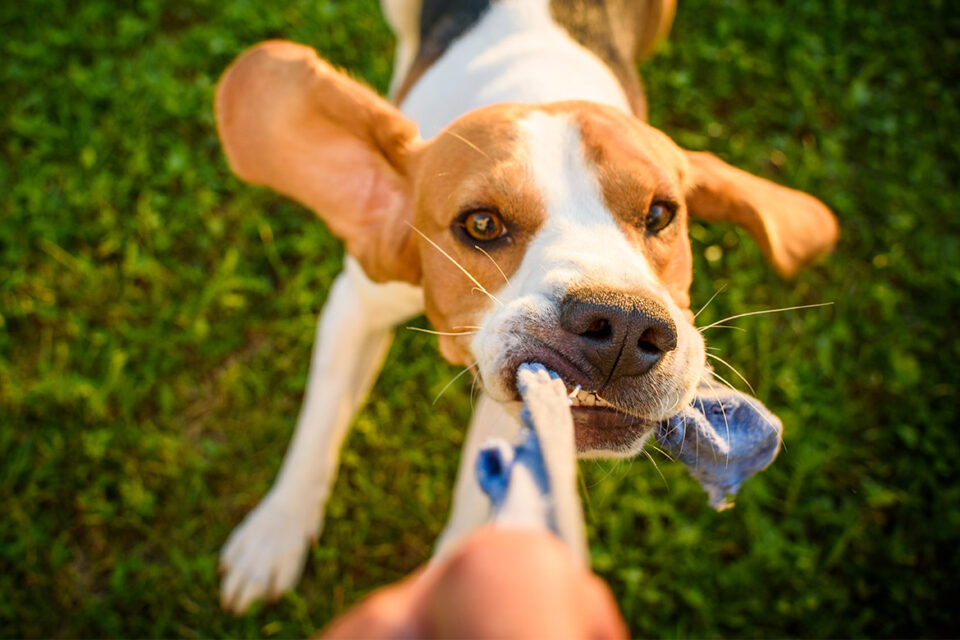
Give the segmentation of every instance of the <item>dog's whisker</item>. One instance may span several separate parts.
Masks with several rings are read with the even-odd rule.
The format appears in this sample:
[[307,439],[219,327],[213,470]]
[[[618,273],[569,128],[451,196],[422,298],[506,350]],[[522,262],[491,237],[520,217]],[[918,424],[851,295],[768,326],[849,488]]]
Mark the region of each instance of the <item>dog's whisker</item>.
[[607,471],[602,478],[601,478],[591,486],[591,488],[599,485],[605,481],[614,473],[621,462],[621,459],[616,459],[611,467]]
[[447,390],[453,384],[461,377],[466,373],[470,371],[475,365],[476,367],[477,362],[472,363],[474,364],[469,365],[459,372],[449,381],[445,385],[436,396],[433,400],[432,405],[435,405],[439,399]]
[[835,303],[829,302],[806,305],[801,305],[783,308],[762,310],[738,314],[724,318],[704,327],[700,328],[701,332],[725,322],[743,317],[781,312],[820,307],[832,305]]
[[577,474],[580,491],[584,505],[586,506],[586,519],[590,522],[594,522],[596,519],[594,512],[592,508],[592,504],[584,473],[579,463],[577,466]]
[[505,283],[509,286],[509,279],[499,265],[491,255],[488,252],[478,245],[474,245],[474,248],[484,254],[493,264],[499,272],[503,278]]
[[479,290],[499,305],[503,307],[503,303],[495,296],[486,290],[478,280],[465,268],[451,256],[441,247],[410,222],[405,223],[449,260],[476,285]]
[[[696,447],[695,456],[697,463],[699,460],[699,429],[695,429],[696,443]],[[707,417],[707,412],[703,403],[702,399],[698,394],[697,400],[700,405],[701,412]]]
[[[710,357],[714,358],[731,368],[750,389],[755,396],[756,392],[752,387],[747,379],[742,376],[734,367],[720,358],[711,354],[706,354]],[[779,432],[770,420],[764,415],[762,411],[757,412],[771,430],[778,434],[778,440],[782,446],[783,440],[782,432]],[[729,388],[735,390],[734,386],[722,376],[711,369],[706,369],[710,375]],[[748,400],[754,402],[753,397]],[[722,403],[721,410],[723,410]]]
[[[729,446],[731,441],[730,436],[729,424],[723,403],[722,402],[718,393],[711,386],[711,390],[721,410],[721,413],[723,417],[725,426],[727,449],[725,457],[725,468],[729,463],[729,456],[730,450]],[[715,372],[710,371],[711,375],[719,377]],[[727,387],[734,388],[727,383]]]
[[682,410],[683,406],[682,404],[683,396],[683,392],[678,390],[676,399],[671,406],[671,413],[676,413]]
[[708,370],[708,372],[715,380],[722,387],[730,390],[737,391],[737,389],[724,378],[712,370]]
[[[680,445],[678,453],[678,457],[682,456],[684,447],[686,440],[687,419],[686,413],[682,413],[682,425],[683,431],[682,436],[680,441]],[[675,427],[676,429],[680,427]]]
[[675,461],[676,460],[672,457],[665,451],[661,448],[653,444],[649,444],[650,448],[651,448],[667,458],[667,459],[671,461]]
[[487,154],[473,143],[461,135],[449,130],[445,130],[443,133],[451,136],[461,141],[479,153],[486,158],[490,158]]
[[[770,429],[778,434],[778,438],[781,443],[783,442],[782,437],[782,433],[778,431],[771,421],[764,415],[762,411],[757,411],[757,413],[764,421]],[[710,374],[720,382],[724,384],[731,389],[735,388],[728,381],[714,371],[709,371]],[[749,401],[754,402],[754,398],[750,398]],[[748,382],[745,379],[744,382]]]
[[421,327],[408,326],[404,329],[434,335],[447,336],[475,335],[478,331],[446,332],[420,328]]
[[484,330],[495,333],[500,334],[508,333],[498,328],[492,327],[487,327],[472,325],[459,325],[452,327],[453,330],[468,329],[476,330],[473,333],[478,333]]
[[[665,437],[669,437],[670,436],[680,428],[679,426],[672,426],[665,432]],[[685,416],[684,418],[684,429],[685,427]],[[682,451],[682,442],[681,440],[681,453]]]
[[[756,392],[750,383],[735,367],[722,358],[714,354],[706,353],[706,356],[715,360],[723,364],[729,368],[747,385],[753,395],[756,395]],[[723,380],[719,375],[712,371],[710,371],[711,374]],[[728,383],[728,386],[734,387]]]
[[770,429],[772,431],[777,434],[778,439],[778,443],[783,446],[784,450],[787,450],[783,440],[783,435],[782,431],[777,429],[775,426],[762,412],[758,411],[765,423]]
[[664,484],[669,490],[669,485],[665,477],[657,464],[655,460],[649,452],[645,450],[641,450],[651,462],[664,483]]
[[695,429],[695,461],[698,465],[699,461],[699,433],[700,433],[699,429]]
[[739,331],[746,332],[747,330],[741,327],[734,326],[730,325],[711,325],[711,326],[696,328],[702,333],[708,329],[719,328],[739,330]]
[[678,456],[682,455],[686,439],[686,432],[687,426],[686,413],[682,413],[682,419],[683,433],[680,441],[680,445],[679,449]]
[[471,412],[475,411],[475,389],[477,389],[477,383],[480,378],[480,374],[473,376],[473,379],[471,383],[470,394],[470,398]]
[[724,291],[727,285],[725,283],[717,290],[699,310],[693,315],[695,320],[719,294]]

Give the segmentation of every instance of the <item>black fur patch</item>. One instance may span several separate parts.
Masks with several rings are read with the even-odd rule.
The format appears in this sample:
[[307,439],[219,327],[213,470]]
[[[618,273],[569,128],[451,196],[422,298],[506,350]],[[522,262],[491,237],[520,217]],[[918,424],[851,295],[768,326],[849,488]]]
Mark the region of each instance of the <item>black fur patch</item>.
[[396,102],[401,102],[420,76],[442,56],[450,45],[477,23],[489,6],[491,0],[423,0],[421,8],[420,23],[420,47],[414,60],[395,97]]
[[432,47],[440,48],[440,54],[458,37],[468,30],[472,25],[476,23],[490,4],[490,0],[423,0],[421,8],[420,25],[420,37],[421,43],[430,42]]
[[637,67],[637,61],[648,54],[664,29],[669,29],[673,13],[673,0],[551,0],[550,6],[551,14],[555,22],[563,27],[576,41],[603,61],[617,78],[630,101],[633,113],[645,121],[647,113],[646,100]]
[[[578,42],[607,64],[623,87],[637,116],[646,119],[646,103],[635,62],[649,37],[651,12],[646,8],[658,4],[658,0],[551,0],[550,7],[553,20],[561,26]],[[444,54],[451,44],[478,22],[494,0],[423,0],[420,18],[420,48],[396,96],[397,102],[401,102],[420,76]]]

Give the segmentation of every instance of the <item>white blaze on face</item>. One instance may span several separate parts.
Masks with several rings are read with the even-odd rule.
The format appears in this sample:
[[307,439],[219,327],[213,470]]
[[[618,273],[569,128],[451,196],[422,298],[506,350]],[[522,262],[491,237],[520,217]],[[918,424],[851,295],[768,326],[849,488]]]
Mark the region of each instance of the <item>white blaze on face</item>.
[[[528,171],[545,205],[546,219],[528,246],[520,266],[497,296],[504,305],[493,307],[480,324],[482,328],[470,343],[486,389],[498,401],[512,400],[510,372],[504,370],[510,359],[529,339],[526,335],[531,324],[559,329],[559,306],[564,294],[573,287],[586,287],[628,292],[654,299],[665,306],[680,329],[678,354],[685,352],[684,343],[692,340],[702,346],[699,336],[690,337],[692,329],[666,290],[658,281],[640,249],[631,244],[604,203],[595,169],[585,159],[579,128],[567,115],[534,112],[517,123],[524,142]],[[679,386],[692,388],[699,376],[699,363],[689,363],[695,378],[689,381],[690,374],[677,371],[663,374],[683,379]],[[663,412],[684,398],[676,393],[673,399],[657,399]]]
[[530,171],[546,206],[547,218],[536,238],[530,246],[516,279],[521,280],[526,268],[532,265],[547,266],[555,277],[567,278],[567,284],[588,280],[612,289],[634,288],[638,285],[654,286],[655,278],[643,255],[629,243],[604,203],[594,169],[585,162],[579,128],[565,115],[552,115],[542,112],[535,112],[518,123],[526,142]]

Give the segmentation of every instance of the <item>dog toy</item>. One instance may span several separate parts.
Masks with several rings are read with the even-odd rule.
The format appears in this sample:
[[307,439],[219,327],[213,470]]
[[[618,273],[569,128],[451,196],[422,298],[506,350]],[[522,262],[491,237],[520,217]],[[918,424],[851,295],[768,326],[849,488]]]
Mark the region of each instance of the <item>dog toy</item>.
[[491,501],[493,522],[500,525],[542,527],[552,531],[586,562],[589,557],[582,511],[576,485],[576,456],[573,424],[566,387],[558,375],[537,363],[520,365],[516,382],[524,404],[521,414],[522,425],[514,446],[501,439],[492,439],[485,444],[478,456],[476,470],[479,485]]
[[[544,527],[554,532],[585,560],[587,551],[582,512],[577,492],[574,429],[565,385],[559,376],[538,363],[527,363],[519,367],[517,381],[523,402],[522,425],[515,444],[511,445],[501,439],[490,440],[480,451],[476,465],[477,480],[491,502],[494,523]],[[655,437],[668,456],[683,463],[708,494],[708,503],[718,511],[733,507],[733,498],[745,480],[770,464],[779,452],[783,423],[758,400],[743,393],[704,379],[691,403],[674,416],[656,425]]]
[[693,401],[675,416],[660,423],[655,436],[667,455],[682,462],[707,493],[709,504],[718,511],[733,507],[732,497],[736,495],[743,481],[769,465],[778,453],[782,435],[782,422],[758,400],[744,393],[705,380],[701,382]]

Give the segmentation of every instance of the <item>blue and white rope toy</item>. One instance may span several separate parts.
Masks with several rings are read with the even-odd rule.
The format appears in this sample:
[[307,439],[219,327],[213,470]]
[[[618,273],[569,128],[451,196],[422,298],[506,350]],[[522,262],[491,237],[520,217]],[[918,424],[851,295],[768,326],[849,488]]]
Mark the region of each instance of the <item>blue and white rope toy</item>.
[[[506,525],[543,527],[552,531],[586,562],[588,556],[583,517],[576,485],[576,456],[573,423],[565,384],[559,376],[537,362],[520,365],[517,381],[524,407],[521,414],[522,426],[513,446],[502,439],[491,440],[481,449],[476,464],[477,479],[481,488],[491,501],[493,522]],[[769,465],[779,452],[783,424],[761,402],[746,394],[704,380],[692,402],[673,417],[657,425],[655,436],[667,455],[683,463],[708,494],[708,503],[719,511],[732,506],[732,498],[746,479]]]
[[666,454],[675,460],[683,462],[692,476],[697,479],[708,494],[708,502],[714,509],[723,510],[733,506],[732,500],[746,479],[769,466],[779,452],[783,429],[781,421],[758,400],[746,394],[705,380],[700,385],[693,402],[676,415],[658,425],[656,438]]
[[538,363],[520,365],[517,382],[524,406],[521,415],[523,424],[517,437],[517,444],[511,445],[500,439],[491,440],[481,449],[477,461],[477,480],[491,501],[494,522],[505,525],[543,527],[552,531],[586,562],[588,556],[585,529],[576,483],[577,473],[574,428],[565,384],[559,376]]

